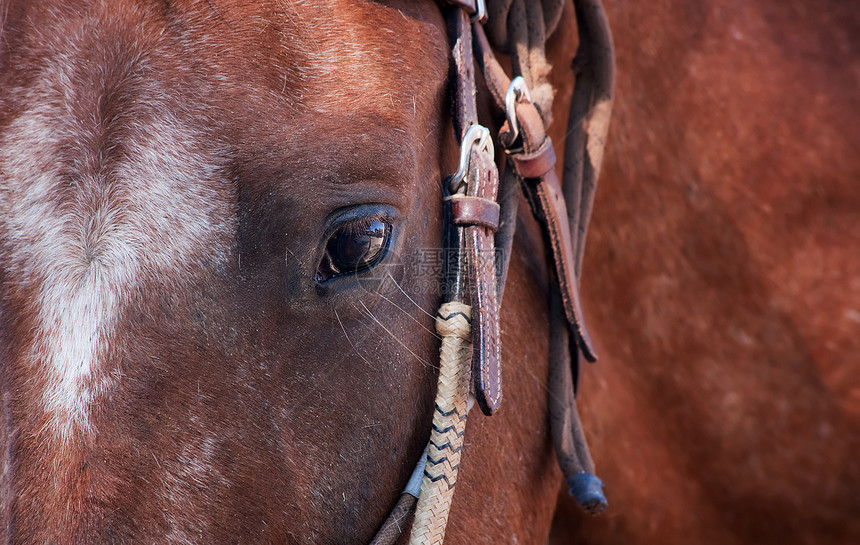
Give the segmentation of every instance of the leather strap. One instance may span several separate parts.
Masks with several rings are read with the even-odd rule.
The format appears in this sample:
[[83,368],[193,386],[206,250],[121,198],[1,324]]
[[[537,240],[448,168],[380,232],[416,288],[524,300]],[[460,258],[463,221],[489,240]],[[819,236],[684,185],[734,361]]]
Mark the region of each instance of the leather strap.
[[[501,356],[499,338],[500,334],[497,298],[496,258],[493,228],[481,225],[471,225],[466,228],[466,248],[468,259],[473,325],[473,344],[472,377],[476,399],[484,414],[491,415],[498,409],[502,398]],[[492,156],[486,153],[473,153],[466,199],[471,199],[475,202],[490,202],[495,205],[499,185],[498,173]]]
[[485,198],[462,195],[455,195],[448,198],[451,203],[451,207],[452,221],[458,225],[468,226],[475,225],[485,227],[492,231],[496,231],[499,226],[500,206],[495,201]]
[[[523,189],[548,243],[569,328],[585,358],[589,361],[596,361],[597,357],[583,318],[575,260],[567,207],[555,169],[555,153],[551,141],[547,135],[543,119],[534,104],[524,101],[516,103],[516,111],[519,133],[515,141],[510,127],[506,121],[500,132],[499,139],[508,152],[510,163],[523,181]],[[485,81],[497,106],[504,111],[506,93],[511,81],[501,67],[491,49],[482,28],[475,27],[475,40],[476,58],[481,66]]]
[[571,235],[566,206],[555,170],[547,157],[554,157],[551,139],[544,135],[542,146],[536,151],[524,151],[510,154],[510,159],[518,172],[533,173],[544,169],[535,167],[545,167],[548,162],[551,167],[541,175],[532,177],[523,176],[523,188],[532,207],[533,213],[542,225],[545,236],[549,241],[558,284],[568,324],[577,341],[580,349],[587,360],[593,362],[597,359],[589,334],[584,324],[578,285],[574,270],[575,263],[572,251]]
[[[444,10],[447,20],[452,59],[449,76],[452,98],[452,119],[458,144],[462,145],[467,131],[471,125],[477,122],[477,114],[474,79],[473,55],[471,45],[471,27],[467,14],[461,9],[455,7]],[[443,274],[444,282],[443,293],[445,301],[462,301],[468,297],[468,284],[465,277],[467,273],[465,243],[465,231],[463,226],[455,224],[450,200],[445,199],[443,225],[445,230],[443,243],[446,253],[444,261],[445,267]],[[443,181],[445,194],[449,192],[449,179]]]
[[[472,150],[466,180],[466,195],[447,198],[446,215],[449,225],[445,248],[460,248],[450,264],[452,270],[446,273],[447,280],[446,293],[450,301],[455,297],[468,297],[473,310],[473,389],[476,399],[484,414],[491,415],[498,409],[502,398],[497,289],[494,232],[498,225],[498,206],[496,202],[499,184],[498,171],[492,156],[484,151]],[[468,9],[449,10],[449,23],[452,47],[452,79],[454,91],[454,119],[459,141],[463,146],[463,137],[470,126],[478,124],[476,102],[475,70],[472,41],[473,26],[470,21]]]
[[486,84],[495,103],[498,110],[504,112],[506,107],[505,100],[507,90],[511,80],[506,73],[496,58],[493,52],[483,27],[476,26],[474,30],[474,52],[475,58],[479,65]]
[[474,58],[472,43],[472,26],[469,20],[468,13],[463,9],[455,8],[447,10],[449,37],[452,48],[452,61],[450,68],[449,79],[452,83],[453,105],[453,120],[458,143],[462,143],[464,135],[470,126],[478,123],[476,96]]

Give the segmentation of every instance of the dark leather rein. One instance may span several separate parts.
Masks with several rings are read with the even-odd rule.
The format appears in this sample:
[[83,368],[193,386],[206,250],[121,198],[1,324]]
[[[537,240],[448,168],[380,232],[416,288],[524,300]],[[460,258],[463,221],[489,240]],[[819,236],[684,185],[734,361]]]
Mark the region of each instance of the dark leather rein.
[[[555,170],[556,154],[542,114],[531,100],[523,77],[509,78],[496,59],[482,28],[487,16],[483,0],[443,0],[451,42],[451,84],[453,123],[461,150],[458,172],[444,180],[445,245],[453,259],[447,259],[444,281],[444,304],[437,316],[437,327],[455,318],[461,320],[471,339],[471,394],[488,417],[498,409],[502,398],[499,315],[516,223],[518,187],[522,189],[543,232],[551,268],[549,409],[553,444],[572,496],[587,511],[596,515],[608,507],[601,481],[596,477],[576,407],[576,386],[580,356],[593,363],[597,358],[583,319],[579,293],[579,279],[584,242],[611,111],[614,62],[610,31],[600,0],[574,0],[580,43],[573,65],[578,68],[565,145],[564,184],[560,183]],[[370,544],[391,545],[397,541],[419,503],[417,519],[409,543],[442,543],[457,471],[443,475],[436,465],[455,457],[459,464],[459,449],[439,440],[443,433],[461,441],[468,409],[441,407],[437,397],[431,441],[399,501]],[[507,156],[500,181],[489,130],[479,124],[476,103],[475,67],[477,63],[495,104],[507,117],[496,139]],[[445,499],[425,499],[427,487],[440,487]],[[442,520],[426,520],[440,510]],[[426,505],[430,501],[446,502],[440,507]],[[440,430],[441,422],[454,422]],[[443,335],[443,360],[446,339]]]

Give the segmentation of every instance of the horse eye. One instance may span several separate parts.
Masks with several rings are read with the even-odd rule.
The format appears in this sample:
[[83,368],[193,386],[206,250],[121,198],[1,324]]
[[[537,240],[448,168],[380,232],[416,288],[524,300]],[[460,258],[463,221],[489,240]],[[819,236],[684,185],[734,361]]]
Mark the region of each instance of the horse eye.
[[381,219],[375,218],[368,220],[352,222],[339,228],[331,235],[326,244],[326,250],[318,269],[316,278],[318,282],[324,282],[336,277],[350,275],[365,271],[375,266],[384,258],[388,248],[391,231],[391,224]]

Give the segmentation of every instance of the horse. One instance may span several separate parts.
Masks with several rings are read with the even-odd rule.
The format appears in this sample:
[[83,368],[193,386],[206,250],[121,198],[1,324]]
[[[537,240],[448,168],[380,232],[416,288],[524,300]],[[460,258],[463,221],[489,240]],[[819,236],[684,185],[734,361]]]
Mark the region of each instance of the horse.
[[[0,4],[0,374],[3,397],[1,510],[3,538],[10,543],[198,542],[367,543],[379,528],[419,459],[430,427],[439,340],[432,328],[439,286],[414,281],[437,276],[442,215],[439,182],[457,168],[448,94],[450,64],[445,22],[433,2],[325,3],[312,7],[296,2],[6,2]],[[586,257],[583,300],[601,362],[582,367],[580,403],[588,436],[612,506],[604,518],[583,519],[562,494],[552,532],[553,542],[846,542],[857,536],[857,410],[852,378],[856,348],[856,289],[856,257],[844,249],[857,238],[853,111],[855,14],[833,2],[818,10],[756,1],[735,15],[728,4],[607,6],[619,54],[618,102]],[[470,417],[446,539],[447,543],[545,543],[562,479],[552,452],[547,393],[551,278],[541,230],[522,205],[518,216],[501,317],[505,402],[492,418]],[[565,142],[564,111],[574,90],[569,65],[577,35],[569,6],[546,46],[554,89],[552,141]],[[385,242],[364,275],[340,275],[355,237]]]
[[[433,408],[439,339],[432,327],[441,292],[433,262],[443,234],[442,180],[457,169],[458,145],[449,99],[451,56],[447,23],[435,2],[302,2],[4,0],[0,5],[0,357],[3,406],[0,528],[7,543],[369,543],[393,506],[427,443]],[[547,395],[550,274],[541,226],[521,209],[510,258],[501,323],[506,403],[493,418],[471,419],[446,538],[448,543],[543,543],[549,531],[561,476],[551,447]],[[563,143],[565,132],[558,123],[551,135]]]
[[812,4],[711,1],[700,2],[606,3],[617,51],[618,77],[614,112],[584,265],[584,303],[602,360],[583,369],[580,407],[599,474],[605,480],[611,507],[607,517],[585,517],[562,497],[551,543],[856,543],[860,538],[860,458],[860,407],[858,393],[860,241],[860,163],[851,146],[860,140],[858,89],[860,19],[846,4],[825,1]]

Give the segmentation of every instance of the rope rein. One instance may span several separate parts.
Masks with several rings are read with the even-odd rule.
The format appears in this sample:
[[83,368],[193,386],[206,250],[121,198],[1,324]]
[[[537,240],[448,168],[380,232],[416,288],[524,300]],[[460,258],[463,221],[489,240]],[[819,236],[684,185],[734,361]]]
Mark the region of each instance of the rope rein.
[[468,399],[471,376],[471,306],[453,300],[443,304],[436,315],[436,329],[442,338],[437,395],[435,401],[432,429],[427,451],[425,468],[409,545],[442,545],[444,538],[458,473],[468,410]]

